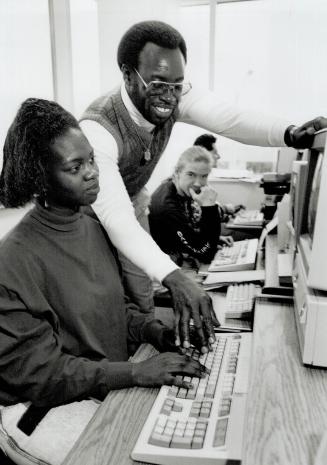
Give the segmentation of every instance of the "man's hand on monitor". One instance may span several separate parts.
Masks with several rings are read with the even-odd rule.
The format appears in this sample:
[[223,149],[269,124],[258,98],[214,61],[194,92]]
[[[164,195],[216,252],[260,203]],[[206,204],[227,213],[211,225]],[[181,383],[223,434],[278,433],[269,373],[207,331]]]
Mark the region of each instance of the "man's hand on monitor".
[[190,346],[190,320],[193,319],[194,326],[200,341],[202,354],[210,351],[210,345],[215,342],[214,326],[219,326],[219,323],[214,313],[211,300],[207,293],[188,277],[179,269],[166,276],[162,283],[169,289],[171,294],[175,316],[175,329],[176,345],[187,350]]
[[327,118],[323,117],[318,117],[309,121],[298,127],[293,125],[288,127],[285,132],[284,139],[287,146],[299,149],[311,148],[314,138],[314,133],[322,129],[327,128]]

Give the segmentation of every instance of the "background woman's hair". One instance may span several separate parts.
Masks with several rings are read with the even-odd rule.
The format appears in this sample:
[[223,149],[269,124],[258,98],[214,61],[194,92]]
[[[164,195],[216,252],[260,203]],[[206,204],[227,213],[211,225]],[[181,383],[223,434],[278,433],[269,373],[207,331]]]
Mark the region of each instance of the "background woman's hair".
[[79,128],[76,118],[55,102],[43,99],[29,98],[23,102],[16,115],[14,120],[9,129],[5,141],[3,151],[3,166],[0,178],[0,202],[7,207],[17,207],[25,205],[35,196],[43,196],[47,188],[46,172],[47,164],[52,155],[51,146],[55,139],[63,135],[69,128]]
[[203,162],[207,163],[212,168],[212,158],[209,152],[204,148],[200,146],[192,146],[184,151],[180,156],[175,166],[174,173],[178,173],[184,168],[187,163],[199,162]]

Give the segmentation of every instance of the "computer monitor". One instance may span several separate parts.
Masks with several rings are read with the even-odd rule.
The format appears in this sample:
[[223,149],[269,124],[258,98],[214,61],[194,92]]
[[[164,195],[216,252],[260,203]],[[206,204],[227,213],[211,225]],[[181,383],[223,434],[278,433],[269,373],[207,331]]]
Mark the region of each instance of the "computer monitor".
[[306,151],[304,158],[307,164],[298,165],[295,170],[298,174],[305,165],[306,181],[301,183],[298,178],[294,182],[294,222],[296,226],[296,218],[300,217],[299,224],[299,231],[292,276],[294,292],[294,312],[296,325],[299,338],[301,356],[304,364],[327,367],[327,347],[326,343],[327,321],[327,251],[326,243],[327,229],[327,130],[316,133],[312,149]]
[[[306,171],[306,180],[304,185],[297,183],[295,194],[298,193],[302,200],[294,203],[295,210],[294,215],[295,221],[293,225],[297,227],[298,239],[298,248],[305,270],[307,277],[307,285],[315,289],[327,291],[327,180],[327,153],[326,149],[327,135],[327,130],[319,132],[315,137],[314,143],[312,149],[307,151],[306,157],[307,165],[304,171]],[[295,223],[299,217],[299,224]]]
[[311,190],[309,198],[307,220],[307,230],[310,242],[311,248],[312,248],[317,213],[318,201],[320,189],[322,170],[323,154],[320,152],[317,162],[314,173]]

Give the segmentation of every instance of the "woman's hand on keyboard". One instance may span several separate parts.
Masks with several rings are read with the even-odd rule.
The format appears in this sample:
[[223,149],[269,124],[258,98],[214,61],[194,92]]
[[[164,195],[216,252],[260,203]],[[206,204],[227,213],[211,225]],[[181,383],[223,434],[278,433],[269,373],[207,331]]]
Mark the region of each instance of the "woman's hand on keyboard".
[[138,386],[147,387],[166,385],[173,385],[187,389],[189,389],[191,383],[183,380],[182,376],[196,377],[200,378],[205,376],[209,372],[207,368],[191,357],[175,353],[167,352],[150,358],[142,362],[132,364],[132,372],[133,384]]
[[223,246],[226,245],[226,246],[231,247],[233,245],[234,241],[232,237],[233,236],[220,236],[219,239],[219,245]]
[[[154,319],[147,323],[144,329],[144,342],[150,343],[160,352],[177,352],[177,351],[181,354],[188,354],[189,351],[196,350],[201,354],[201,341],[199,337],[197,332],[193,326],[190,326],[190,340],[191,348],[189,349],[175,346],[175,334],[174,330],[165,325],[158,319]],[[209,348],[210,351],[210,345]]]

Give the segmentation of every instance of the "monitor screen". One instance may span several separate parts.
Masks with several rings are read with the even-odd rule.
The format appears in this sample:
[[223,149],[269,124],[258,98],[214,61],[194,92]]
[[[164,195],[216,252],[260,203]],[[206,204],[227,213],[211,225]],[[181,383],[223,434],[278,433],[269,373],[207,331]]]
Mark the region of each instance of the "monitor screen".
[[313,177],[309,199],[308,209],[307,216],[307,230],[309,235],[310,241],[310,246],[312,243],[314,232],[317,209],[319,194],[322,169],[323,154],[321,152],[318,157],[318,158]]

